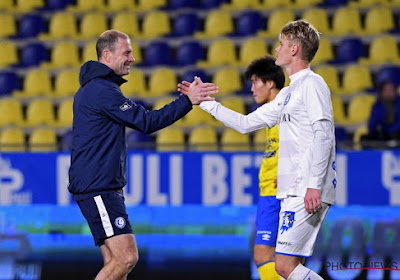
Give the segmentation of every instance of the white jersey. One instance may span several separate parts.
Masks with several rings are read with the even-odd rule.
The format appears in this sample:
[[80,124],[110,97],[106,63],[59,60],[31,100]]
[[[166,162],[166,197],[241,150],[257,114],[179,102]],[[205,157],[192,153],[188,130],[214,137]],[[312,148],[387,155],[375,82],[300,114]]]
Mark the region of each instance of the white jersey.
[[[235,112],[214,101],[200,103],[200,107],[228,126],[242,133],[248,133],[266,127],[272,127],[277,124],[279,125],[280,151],[278,162],[277,199],[283,199],[289,196],[299,196],[304,197],[308,188],[321,189],[321,201],[333,205],[335,198],[336,177],[335,166],[335,144],[333,114],[329,88],[321,77],[308,68],[290,76],[290,85],[282,89],[274,100],[261,106],[255,111],[246,116]],[[316,142],[316,132],[319,128],[326,129],[327,138]],[[319,122],[323,120],[323,125]]]

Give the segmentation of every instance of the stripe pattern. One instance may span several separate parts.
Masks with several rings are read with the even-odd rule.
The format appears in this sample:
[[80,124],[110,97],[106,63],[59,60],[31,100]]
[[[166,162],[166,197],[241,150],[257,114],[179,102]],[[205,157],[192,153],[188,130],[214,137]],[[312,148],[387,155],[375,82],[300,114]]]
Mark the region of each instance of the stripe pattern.
[[95,202],[97,206],[98,211],[101,218],[102,225],[107,237],[113,236],[114,235],[114,231],[110,220],[109,215],[106,208],[104,203],[100,195],[94,197]]

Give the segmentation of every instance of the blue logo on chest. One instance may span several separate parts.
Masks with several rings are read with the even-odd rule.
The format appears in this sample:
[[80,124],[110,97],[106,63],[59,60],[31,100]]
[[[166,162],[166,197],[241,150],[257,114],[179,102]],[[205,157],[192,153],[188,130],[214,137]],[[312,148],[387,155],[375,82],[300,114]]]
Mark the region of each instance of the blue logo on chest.
[[284,106],[287,105],[287,104],[289,101],[291,97],[291,93],[289,92],[285,100],[284,105]]

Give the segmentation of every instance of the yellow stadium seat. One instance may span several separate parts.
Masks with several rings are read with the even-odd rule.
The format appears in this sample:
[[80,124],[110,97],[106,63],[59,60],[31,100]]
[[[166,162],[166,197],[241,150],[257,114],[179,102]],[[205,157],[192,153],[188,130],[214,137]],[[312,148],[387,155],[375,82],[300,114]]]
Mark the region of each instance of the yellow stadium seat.
[[223,98],[220,103],[224,106],[228,108],[244,115],[248,114],[247,113],[245,104],[242,98],[235,96],[226,96],[228,97],[223,97]]
[[234,65],[237,63],[235,46],[232,40],[228,39],[219,39],[214,41],[208,46],[207,53],[207,59],[204,61],[198,61],[197,66],[202,68],[209,67],[214,67],[226,65]]
[[137,3],[136,10],[139,11],[147,11],[157,9],[163,7],[167,5],[167,0],[138,0],[138,5]]
[[129,82],[127,82],[121,85],[121,90],[124,95],[128,97],[142,96],[146,96],[147,93],[146,80],[145,76],[142,70],[135,68],[130,70],[130,73],[126,76],[123,77]]
[[108,29],[107,17],[104,13],[96,12],[92,12],[94,13],[88,12],[90,13],[85,13],[82,17],[81,21],[80,26],[79,38],[82,39],[86,40],[96,38],[101,35],[104,31]]
[[370,65],[377,65],[386,63],[391,64],[400,64],[399,49],[395,37],[388,35],[384,35],[373,39],[369,47],[369,58],[360,58],[360,63]]
[[265,9],[270,10],[277,8],[291,8],[293,4],[291,0],[261,0],[260,5],[258,8],[258,9],[265,10]]
[[221,138],[221,149],[224,151],[249,151],[250,149],[250,138],[248,134],[242,134],[230,128],[226,128],[222,133]]
[[293,11],[289,9],[279,9],[281,10],[276,10],[271,12],[268,17],[267,22],[267,30],[264,30],[258,31],[258,36],[263,37],[272,38],[276,38],[279,34],[283,26],[287,24],[289,22],[295,20],[295,15]]
[[241,78],[239,71],[235,68],[228,67],[230,68],[222,68],[220,69],[213,75],[212,82],[219,87],[219,91],[218,96],[224,95],[225,94],[234,93],[243,89],[243,86]]
[[183,151],[185,148],[185,139],[183,131],[179,128],[173,127],[168,127],[159,131],[156,136],[156,146],[158,151]]
[[387,32],[395,28],[394,16],[391,9],[387,7],[375,7],[368,9],[365,18],[365,33],[368,35],[373,35]]
[[365,91],[373,87],[373,83],[371,73],[368,67],[356,64],[357,65],[351,65],[346,68],[343,74],[342,83],[342,88],[340,92],[342,94],[353,94]]
[[256,8],[260,6],[259,1],[260,0],[231,0],[231,2],[227,3],[223,3],[221,6],[222,9],[233,10],[237,10],[252,9]]
[[217,121],[209,114],[201,109],[197,106],[193,106],[193,109],[186,115],[185,116],[180,124],[186,127],[190,128],[199,125],[214,125]]
[[[95,10],[105,10],[106,6],[105,5],[105,1],[103,0],[77,0],[75,5],[69,6],[67,8],[68,11],[71,12],[87,12]],[[117,2],[119,1],[115,1],[113,2]]]
[[0,1],[0,11],[13,11],[15,9],[14,0],[4,0]]
[[0,127],[5,127],[3,126],[12,125],[20,126],[22,125],[24,121],[23,116],[23,107],[19,100],[12,98],[3,98],[1,99],[0,100]]
[[143,60],[143,58],[140,46],[139,45],[139,44],[134,41],[131,41],[131,45],[133,50],[132,53],[135,60],[135,64],[140,64]]
[[[115,14],[111,22],[111,29],[119,30],[119,31],[123,32],[132,38],[134,38],[138,37],[140,33],[139,28],[139,22],[137,16],[131,12],[120,12],[116,14]],[[117,1],[111,1],[114,2],[119,2]]]
[[28,143],[29,145],[29,150],[32,152],[50,152],[57,151],[58,147],[57,136],[54,130],[49,128],[38,128],[33,130],[29,137]]
[[362,149],[361,142],[361,140],[362,136],[366,136],[369,133],[367,125],[363,124],[364,125],[360,125],[355,131],[353,135],[353,142],[354,148],[355,150],[359,150]]
[[338,96],[331,96],[333,111],[333,115],[335,123],[340,124],[346,124],[347,122],[347,118],[345,112],[344,105],[342,99]]
[[319,66],[316,70],[315,68],[315,73],[316,73],[323,77],[325,81],[330,89],[332,93],[338,93],[340,90],[340,83],[338,71],[336,67],[328,65],[322,65],[324,66]]
[[265,40],[263,40],[259,38],[250,38],[243,42],[241,46],[239,51],[239,55],[238,66],[245,67],[251,63],[254,59],[259,58],[265,56],[268,52],[267,44],[266,44]]
[[212,10],[207,16],[205,20],[204,29],[203,31],[199,31],[194,34],[195,38],[202,39],[206,39],[215,38],[221,36],[227,35],[230,33],[234,32],[235,27],[234,26],[234,22],[230,12],[222,10]]
[[293,8],[298,9],[304,9],[310,7],[316,6],[318,4],[323,3],[323,0],[294,0]]
[[80,86],[79,81],[79,71],[76,69],[68,69],[62,71],[58,73],[55,79],[55,84],[53,96],[56,97],[61,97],[72,96],[76,93]]
[[[163,108],[166,105],[170,103],[176,99],[176,97],[170,96],[164,96],[160,98],[153,104],[152,110],[156,110]],[[173,126],[177,126],[182,127],[184,126],[184,118],[183,118],[180,119],[173,124]]]
[[266,148],[266,129],[259,129],[254,133],[253,140],[253,146],[255,150],[260,151],[264,151]]
[[19,62],[18,53],[16,45],[13,42],[9,41],[0,41],[0,68],[10,66]]
[[117,0],[119,1],[112,0],[108,0],[107,3],[106,9],[110,11],[123,11],[121,10],[128,11],[126,10],[131,11],[137,10],[137,6],[135,2],[136,1],[128,0]]
[[0,14],[0,26],[2,27],[0,30],[0,38],[5,38],[17,34],[17,28],[14,16],[13,14]]
[[23,91],[17,91],[13,92],[13,96],[21,98],[30,98],[35,96],[44,95],[52,95],[52,86],[50,73],[46,70],[38,68],[34,68],[28,72],[25,76],[23,83]]
[[39,34],[39,38],[43,40],[53,40],[65,38],[76,38],[78,33],[77,22],[74,14],[67,12],[61,11],[53,14],[50,19],[49,26],[49,30],[47,34]]
[[26,149],[25,142],[25,136],[24,131],[20,128],[7,128],[3,130],[2,130],[0,134],[0,151],[3,152],[24,152]]
[[216,151],[218,148],[218,141],[217,134],[214,128],[206,126],[200,126],[202,127],[197,127],[192,130],[189,135],[188,142],[189,149],[195,151]]
[[312,65],[316,65],[323,64],[335,58],[331,41],[327,38],[325,37],[321,37],[320,40],[320,45],[318,50],[314,58],[311,63]]
[[35,99],[28,104],[26,112],[26,118],[25,127],[34,127],[38,126],[45,125],[51,126],[55,124],[55,115],[53,103],[49,100],[45,99]]
[[16,0],[16,4],[15,7],[16,11],[23,13],[26,13],[36,9],[41,8],[45,6],[45,1],[43,0]]
[[155,97],[168,94],[176,91],[177,89],[177,77],[174,70],[170,68],[158,68],[154,70],[150,76],[149,81],[149,96],[151,97]]
[[82,58],[81,63],[84,63],[91,60],[97,61],[96,43],[96,41],[89,41],[83,46],[82,53]]
[[65,67],[79,67],[80,65],[79,50],[76,42],[70,41],[63,41],[56,43],[53,47],[51,51],[51,57],[50,62],[42,62],[41,66],[48,69],[53,69]]
[[356,35],[360,35],[363,33],[361,21],[361,16],[359,10],[356,8],[351,8],[344,6],[345,7],[338,8],[335,12],[332,19],[332,35],[336,36],[351,35],[349,34]]
[[331,32],[329,24],[329,18],[328,14],[326,10],[321,8],[311,8],[305,10],[302,16],[302,18],[306,20],[312,24],[319,32],[325,35],[327,35],[331,34]]
[[352,98],[349,103],[348,108],[348,113],[347,124],[353,125],[358,124],[366,123],[369,119],[372,107],[375,101],[375,96],[364,94],[360,95],[357,95]]
[[171,33],[171,25],[169,16],[167,12],[163,11],[150,11],[144,16],[142,24],[142,29],[141,38],[144,39],[152,39],[166,35]]
[[59,106],[57,112],[57,117],[55,125],[55,127],[61,128],[65,128],[72,127],[73,115],[73,99],[71,98],[72,99],[67,99],[62,101]]

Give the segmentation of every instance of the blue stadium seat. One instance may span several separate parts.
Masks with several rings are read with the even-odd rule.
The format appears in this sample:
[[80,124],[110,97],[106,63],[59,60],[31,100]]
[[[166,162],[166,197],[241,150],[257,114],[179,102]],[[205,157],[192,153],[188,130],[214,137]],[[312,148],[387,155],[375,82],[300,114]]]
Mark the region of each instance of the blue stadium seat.
[[345,128],[340,126],[336,126],[335,129],[335,134],[336,142],[349,141],[350,139],[348,134]]
[[318,4],[318,6],[323,7],[334,7],[332,8],[344,5],[347,5],[349,1],[350,0],[326,0],[324,1],[323,2],[323,3]]
[[189,8],[197,8],[198,6],[198,4],[196,0],[169,0],[168,3],[168,7],[167,5],[166,9],[172,9]]
[[172,51],[170,47],[167,42],[161,41],[154,41],[149,44],[145,51],[145,55],[144,64],[148,66],[163,65],[169,65],[173,64],[172,53]]
[[359,59],[361,57],[366,57],[366,51],[362,41],[359,37],[354,37],[352,38],[346,38],[341,41],[338,46],[336,50],[336,57],[335,62],[338,63],[356,63]]
[[197,61],[200,60],[204,59],[205,57],[202,46],[201,45],[198,41],[190,41],[182,43],[179,47],[178,47],[176,55],[176,61],[178,65],[183,65],[196,64]]
[[384,66],[380,68],[377,74],[376,80],[376,84],[378,85],[384,82],[389,81],[393,82],[396,87],[396,88],[400,86],[400,66]]
[[196,76],[200,77],[203,82],[210,82],[210,80],[207,74],[204,70],[198,69],[193,69],[185,72],[182,78],[182,80],[189,81],[187,82],[191,82],[193,81],[195,76]]
[[6,95],[10,94],[15,90],[20,90],[21,88],[21,84],[17,75],[15,72],[1,72],[0,75],[0,95]]
[[68,6],[74,4],[74,0],[49,0],[45,1],[47,2],[46,8],[49,10],[55,11],[58,10],[63,10]]
[[256,11],[246,11],[242,13],[241,13],[237,21],[236,28],[236,35],[241,36],[245,36],[252,35],[256,33],[264,28],[263,23],[264,25],[264,21],[261,13]]
[[25,38],[35,37],[40,33],[44,33],[46,30],[46,25],[44,20],[40,15],[36,14],[27,14],[22,17],[22,18],[20,22],[19,27],[18,37]]
[[32,43],[24,47],[21,53],[21,66],[24,67],[38,66],[41,62],[50,60],[49,59],[48,54],[44,44],[43,44],[39,42],[37,43]]
[[219,7],[222,3],[227,2],[223,0],[200,0],[200,7],[204,9],[214,9]]
[[192,36],[195,32],[200,30],[200,22],[198,17],[197,14],[191,13],[185,13],[183,14],[177,15],[177,16],[174,21],[173,26],[172,36]]

